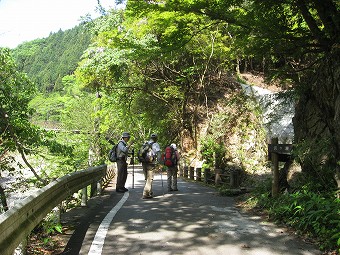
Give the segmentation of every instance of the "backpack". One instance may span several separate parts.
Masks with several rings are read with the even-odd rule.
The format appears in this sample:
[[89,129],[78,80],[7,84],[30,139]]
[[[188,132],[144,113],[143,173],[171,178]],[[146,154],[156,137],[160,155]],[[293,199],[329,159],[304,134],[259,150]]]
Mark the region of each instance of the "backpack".
[[139,150],[137,154],[137,156],[140,162],[143,162],[150,163],[156,160],[156,156],[152,148],[153,143],[145,142]]
[[116,144],[115,144],[109,152],[108,156],[110,161],[113,162],[117,162],[118,157],[117,152],[117,150],[119,142]]
[[171,146],[167,146],[165,149],[164,158],[164,165],[170,167],[175,166],[177,164],[177,160],[175,151]]

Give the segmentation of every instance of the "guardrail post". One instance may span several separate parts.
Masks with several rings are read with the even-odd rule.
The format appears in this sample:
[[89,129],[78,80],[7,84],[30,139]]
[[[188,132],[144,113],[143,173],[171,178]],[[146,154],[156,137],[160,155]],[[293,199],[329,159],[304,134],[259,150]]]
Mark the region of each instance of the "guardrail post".
[[99,180],[97,183],[97,190],[96,188],[97,192],[97,194],[99,197],[102,193],[102,180]]
[[28,241],[28,237],[26,237],[19,245],[14,251],[13,255],[26,255],[27,253],[26,248]]
[[239,170],[235,169],[232,169],[230,172],[230,184],[231,188],[238,188],[240,184],[240,175]]
[[188,178],[188,166],[184,166],[184,177],[187,178]]
[[215,184],[220,184],[222,181],[222,179],[220,175],[222,171],[221,169],[215,168]]
[[201,181],[201,173],[202,169],[199,167],[197,167],[196,170],[196,181]]
[[207,183],[208,183],[209,179],[208,177],[210,170],[209,168],[205,168],[204,171],[204,182]]
[[190,179],[193,180],[194,180],[194,167],[190,166]]
[[60,223],[61,221],[61,204],[57,206],[52,210],[52,212],[55,218],[57,223]]
[[91,190],[90,193],[90,197],[94,197],[97,193],[97,182],[93,182],[90,186],[91,187],[90,190]]
[[[271,153],[271,158],[273,170],[272,190],[272,196],[274,197],[278,196],[279,192],[279,157],[278,153],[274,152]],[[271,144],[278,144],[278,139],[277,137],[271,139]]]
[[87,192],[87,187],[85,187],[84,189],[83,187],[81,194],[82,192],[81,206],[87,206],[87,197],[88,199]]

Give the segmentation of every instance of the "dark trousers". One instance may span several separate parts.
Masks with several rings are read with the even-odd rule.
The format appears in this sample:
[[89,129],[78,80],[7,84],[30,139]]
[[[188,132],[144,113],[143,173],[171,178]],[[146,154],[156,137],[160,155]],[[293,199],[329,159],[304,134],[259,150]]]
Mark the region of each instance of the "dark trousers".
[[124,160],[117,160],[117,176],[116,189],[120,189],[125,187],[125,185],[127,178],[127,162]]
[[172,166],[174,167],[168,167],[167,172],[167,181],[168,191],[175,190],[177,190],[177,174],[178,170],[177,166]]

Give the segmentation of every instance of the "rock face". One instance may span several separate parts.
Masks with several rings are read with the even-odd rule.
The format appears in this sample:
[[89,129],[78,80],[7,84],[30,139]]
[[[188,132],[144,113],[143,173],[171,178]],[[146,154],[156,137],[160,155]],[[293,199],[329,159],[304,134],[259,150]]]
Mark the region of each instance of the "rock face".
[[262,110],[263,121],[266,131],[267,143],[274,137],[278,137],[280,143],[292,143],[294,138],[294,131],[293,124],[292,120],[294,116],[294,102],[292,98],[288,96],[285,96],[286,92],[273,92],[273,91],[255,86],[245,85],[247,84],[241,84],[243,91],[244,89],[245,94],[255,99],[259,104]]
[[294,120],[294,125],[295,141],[298,145],[297,149],[300,153],[300,162],[302,166],[302,171],[320,179],[320,185],[325,187],[334,185],[334,179],[339,189],[340,185],[340,174],[339,170],[340,152],[340,50],[338,49],[331,53],[327,58],[323,59],[316,72],[312,74],[303,81],[305,85],[296,104],[296,108]]

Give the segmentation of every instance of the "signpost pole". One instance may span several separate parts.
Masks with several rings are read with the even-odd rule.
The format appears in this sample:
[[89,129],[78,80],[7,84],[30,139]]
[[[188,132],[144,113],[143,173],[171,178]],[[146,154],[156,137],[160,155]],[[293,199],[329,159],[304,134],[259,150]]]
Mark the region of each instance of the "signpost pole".
[[[279,157],[278,153],[273,151],[271,154],[271,158],[273,170],[272,190],[272,195],[273,197],[277,197],[279,193]],[[272,138],[271,141],[272,146],[274,146],[278,144],[278,138],[276,137],[274,138]]]

